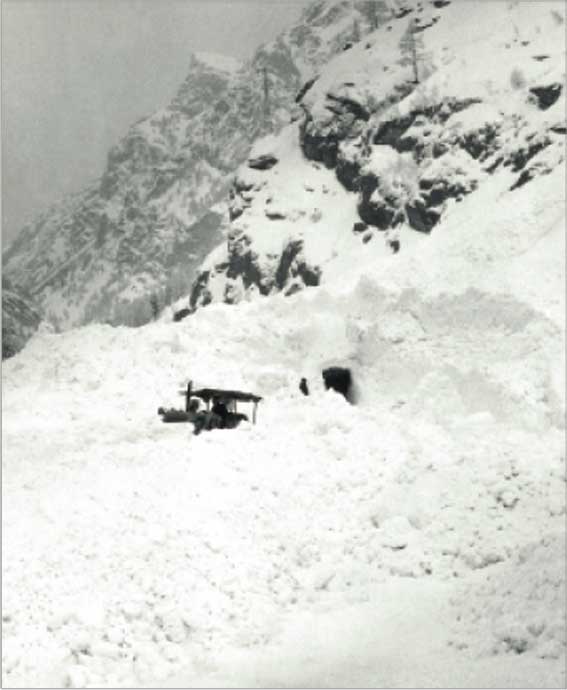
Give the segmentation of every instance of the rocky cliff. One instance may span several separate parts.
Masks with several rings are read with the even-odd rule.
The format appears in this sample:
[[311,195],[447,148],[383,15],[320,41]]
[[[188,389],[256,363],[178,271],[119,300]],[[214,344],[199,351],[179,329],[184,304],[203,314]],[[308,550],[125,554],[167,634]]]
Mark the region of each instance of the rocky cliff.
[[109,154],[107,165],[101,178],[79,194],[62,200],[25,228],[3,255],[3,270],[14,285],[30,293],[57,330],[97,321],[138,325],[152,318],[151,299],[164,305],[187,293],[199,265],[208,252],[223,239],[228,222],[225,201],[234,169],[247,158],[252,141],[268,131],[278,131],[299,109],[294,100],[300,88],[317,74],[319,69],[350,40],[356,18],[358,31],[367,31],[390,12],[387,2],[369,3],[337,2],[317,2],[275,40],[261,47],[246,65],[218,55],[198,54],[191,57],[187,77],[170,104],[135,124]]
[[42,318],[37,306],[32,299],[30,295],[16,289],[4,278],[2,284],[2,359],[8,358],[16,354],[24,346],[27,341],[37,330],[41,323]]
[[302,116],[280,135],[259,140],[246,163],[241,166],[230,190],[231,226],[227,241],[210,253],[189,298],[193,309],[217,300],[230,302],[283,290],[287,294],[324,281],[331,273],[348,272],[379,257],[394,254],[438,231],[443,232],[457,206],[472,194],[478,201],[474,208],[488,214],[486,190],[499,188],[499,195],[489,203],[500,203],[511,194],[520,198],[526,184],[564,165],[565,147],[565,65],[564,10],[555,3],[466,3],[433,0],[393,6],[386,22],[355,32],[357,40],[330,60],[315,79],[307,82],[297,98]]

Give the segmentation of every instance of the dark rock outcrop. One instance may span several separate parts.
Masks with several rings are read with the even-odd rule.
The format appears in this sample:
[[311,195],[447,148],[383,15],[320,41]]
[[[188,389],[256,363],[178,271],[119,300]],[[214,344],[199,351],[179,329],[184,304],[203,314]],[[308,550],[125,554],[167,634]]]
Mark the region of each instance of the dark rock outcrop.
[[360,233],[364,233],[368,228],[367,224],[363,222],[358,221],[354,223],[353,228],[353,232],[356,234]]
[[[229,238],[227,247],[228,253],[228,260],[215,265],[213,269],[204,270],[195,282],[190,298],[190,309],[205,306],[212,301],[210,286],[211,281],[215,276],[225,276],[226,282],[224,301],[231,304],[240,300],[242,295],[234,287],[239,281],[245,291],[254,286],[261,295],[267,295],[274,291],[280,291],[287,295],[291,295],[303,288],[319,285],[321,274],[319,267],[310,265],[303,253],[303,240],[292,240],[284,248],[281,254],[268,255],[263,262],[254,249],[249,237],[243,233],[236,231]],[[271,270],[267,270],[266,265],[268,261],[271,265]]]
[[23,290],[3,280],[2,291],[2,359],[6,359],[15,355],[22,349],[27,341],[37,330],[42,320],[41,314],[38,307],[34,302],[30,295]]
[[499,128],[497,125],[490,123],[472,132],[466,132],[459,141],[460,146],[475,159],[482,161],[486,160],[489,156],[493,154],[498,144],[497,139]]
[[191,314],[191,309],[187,308],[184,308],[174,313],[173,317],[173,321],[175,322],[179,322],[181,321]]
[[405,209],[408,221],[411,227],[419,232],[429,233],[439,220],[440,218],[440,213],[437,209],[431,208],[421,201],[417,200],[412,203],[406,205]]
[[546,110],[556,103],[561,95],[563,86],[559,83],[553,83],[548,85],[535,87],[530,88],[530,92],[536,98],[538,106],[541,110]]
[[253,169],[262,170],[268,170],[278,163],[278,159],[274,155],[270,154],[267,154],[248,160],[248,167]]
[[295,103],[299,104],[302,100],[305,95],[309,90],[314,85],[318,78],[318,76],[316,76],[306,81],[295,97]]
[[504,165],[510,165],[513,171],[517,172],[523,169],[529,161],[537,155],[541,151],[551,144],[549,137],[535,137],[530,141],[526,141],[526,143],[515,150],[508,160],[504,162]]
[[278,290],[283,290],[286,285],[289,287],[285,294],[292,294],[287,291],[291,290],[295,292],[303,286],[315,286],[319,285],[321,272],[319,268],[310,266],[307,264],[303,255],[303,240],[296,240],[288,243],[282,253],[275,275],[275,285]]
[[228,242],[228,264],[226,270],[226,274],[227,278],[232,279],[241,278],[245,289],[253,285],[257,286],[261,294],[269,294],[269,289],[264,282],[262,272],[258,264],[258,255],[251,248],[251,241],[249,237],[242,233],[233,232],[229,235]]
[[363,132],[371,114],[365,105],[348,95],[348,86],[345,93],[327,93],[325,107],[332,115],[326,123],[316,122],[308,109],[304,105],[304,118],[301,124],[300,133],[300,143],[304,154],[308,159],[323,163],[328,168],[336,168],[339,146],[344,139],[355,139]]

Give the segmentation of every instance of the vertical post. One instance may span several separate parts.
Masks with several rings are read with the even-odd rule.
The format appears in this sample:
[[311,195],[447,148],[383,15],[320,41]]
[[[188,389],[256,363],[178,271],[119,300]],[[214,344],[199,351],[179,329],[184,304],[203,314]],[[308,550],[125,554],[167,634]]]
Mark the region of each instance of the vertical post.
[[185,411],[188,412],[189,410],[191,394],[192,386],[192,380],[190,380],[187,385]]
[[257,408],[257,402],[254,402],[253,407],[253,423],[256,424]]

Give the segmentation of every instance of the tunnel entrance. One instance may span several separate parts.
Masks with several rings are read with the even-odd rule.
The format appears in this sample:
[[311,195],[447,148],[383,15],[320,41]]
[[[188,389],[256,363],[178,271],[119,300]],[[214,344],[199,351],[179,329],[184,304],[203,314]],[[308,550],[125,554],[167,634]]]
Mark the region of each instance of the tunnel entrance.
[[352,391],[352,378],[350,369],[339,367],[330,367],[322,370],[322,375],[325,387],[327,390],[332,389],[343,395],[348,402],[352,404],[352,399],[351,395]]

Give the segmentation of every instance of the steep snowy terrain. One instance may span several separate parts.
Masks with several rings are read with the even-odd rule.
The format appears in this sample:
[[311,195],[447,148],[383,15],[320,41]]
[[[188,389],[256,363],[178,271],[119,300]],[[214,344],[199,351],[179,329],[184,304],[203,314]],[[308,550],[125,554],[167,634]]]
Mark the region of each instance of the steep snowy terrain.
[[[505,183],[466,198],[430,238],[399,255],[377,258],[370,272],[362,265],[324,285],[289,297],[278,295],[237,305],[211,305],[178,324],[166,320],[136,329],[94,325],[61,334],[39,334],[3,367],[3,668],[6,687],[59,686],[462,687],[562,687],[565,681],[564,236],[564,174],[560,167],[509,195]],[[178,388],[190,377],[199,384],[241,387],[264,395],[257,424],[193,437],[187,425],[163,425],[156,414],[157,405],[179,404]],[[335,393],[323,391],[320,372],[328,364],[349,365],[354,375],[356,404],[351,406]],[[309,378],[311,397],[298,394],[299,376]]]
[[[460,43],[460,51],[382,118],[376,113],[364,125],[339,115],[361,131],[348,141],[338,136],[334,160],[313,160],[316,150],[332,157],[338,119],[322,106],[334,82],[360,64],[356,93],[382,98],[371,75],[383,72],[373,33],[333,60],[303,97],[309,117],[257,143],[232,188],[230,241],[213,252],[193,294],[194,304],[213,301],[176,324],[169,315],[139,328],[93,324],[63,333],[37,332],[22,351],[3,364],[3,519],[2,564],[3,686],[10,687],[565,687],[565,189],[563,95],[554,100],[564,69],[564,20],[558,3],[451,3],[423,4],[422,19],[440,17],[424,34],[429,52]],[[239,388],[262,395],[257,423],[193,436],[189,424],[162,424],[157,406],[183,405],[179,391],[190,378],[195,384]],[[322,386],[321,371],[328,365],[349,366],[354,380],[354,405]],[[362,212],[400,221],[351,232]],[[423,97],[444,115],[416,117],[415,101]],[[397,42],[406,29],[394,21],[379,40]],[[351,3],[315,4],[315,17]],[[435,225],[427,233],[412,226],[424,218]],[[300,377],[309,379],[310,397],[298,391]],[[388,161],[398,173],[391,178],[381,172]]]
[[[191,307],[219,300],[233,303],[248,294],[292,293],[302,287],[316,285],[356,262],[374,263],[379,256],[404,250],[430,233],[443,232],[443,224],[468,195],[486,200],[486,187],[502,187],[500,194],[488,198],[498,205],[509,197],[512,205],[520,189],[565,163],[565,37],[564,8],[554,3],[466,3],[433,1],[413,3],[325,65],[318,78],[299,100],[304,115],[281,134],[258,142],[238,174],[230,192],[231,227],[228,240],[209,254],[191,294]],[[411,56],[411,40],[416,50],[417,84]]]
[[[354,16],[362,27],[379,22],[388,14],[386,3],[378,3],[379,12],[368,14],[363,3],[356,9],[351,2],[331,4],[318,3],[303,14],[297,22],[274,41],[259,48],[250,61],[244,64],[223,56],[204,54],[191,55],[188,76],[171,103],[132,126],[125,137],[110,151],[103,176],[80,194],[64,199],[23,230],[3,255],[3,272],[16,285],[31,293],[55,328],[63,329],[95,321],[139,325],[151,319],[150,297],[155,294],[161,306],[186,293],[204,256],[221,241],[228,221],[224,203],[233,171],[247,156],[252,142],[263,132],[281,129],[297,106],[293,100],[302,85],[332,55],[343,48],[352,31]],[[268,101],[264,100],[264,67],[267,79]]]

